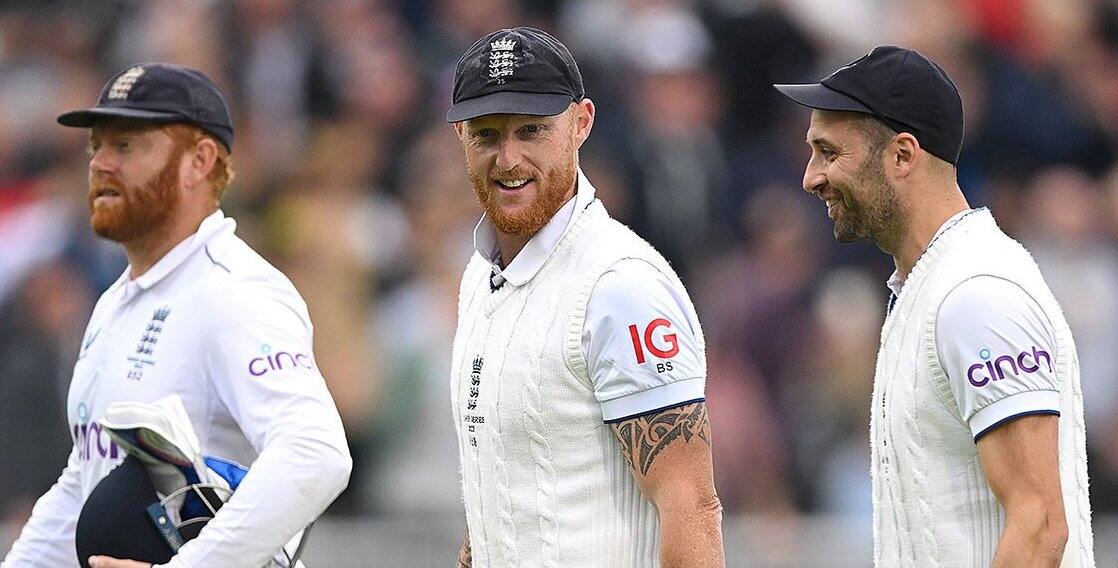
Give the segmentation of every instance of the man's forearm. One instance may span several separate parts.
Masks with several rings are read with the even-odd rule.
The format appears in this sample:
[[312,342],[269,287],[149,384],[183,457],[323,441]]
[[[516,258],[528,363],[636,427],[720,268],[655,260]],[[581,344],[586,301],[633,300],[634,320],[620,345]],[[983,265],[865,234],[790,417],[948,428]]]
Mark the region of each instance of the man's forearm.
[[722,508],[717,496],[711,496],[710,500],[693,507],[671,509],[665,508],[660,511],[661,535],[661,568],[725,568],[725,561],[722,534]]
[[1007,515],[1007,525],[999,541],[992,568],[1057,568],[1061,563],[1067,538],[1067,529],[1065,521],[1061,518],[1054,518],[1050,515],[1040,514],[1026,519],[1026,515],[1014,516]]
[[468,530],[467,526],[459,551],[456,566],[456,568],[472,568],[472,557]]

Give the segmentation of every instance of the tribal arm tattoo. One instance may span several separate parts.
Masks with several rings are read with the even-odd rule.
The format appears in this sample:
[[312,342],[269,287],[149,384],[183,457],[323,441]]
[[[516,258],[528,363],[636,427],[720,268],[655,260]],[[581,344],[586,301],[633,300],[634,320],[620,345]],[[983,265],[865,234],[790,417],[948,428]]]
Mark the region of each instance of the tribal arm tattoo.
[[456,563],[456,568],[472,568],[472,553],[469,539],[468,526],[467,528],[460,546]]
[[611,424],[614,433],[620,443],[622,451],[629,465],[635,471],[646,477],[659,454],[675,440],[682,438],[683,443],[690,443],[694,438],[699,443],[704,443],[709,447],[711,442],[710,427],[705,401],[698,401],[665,409]]

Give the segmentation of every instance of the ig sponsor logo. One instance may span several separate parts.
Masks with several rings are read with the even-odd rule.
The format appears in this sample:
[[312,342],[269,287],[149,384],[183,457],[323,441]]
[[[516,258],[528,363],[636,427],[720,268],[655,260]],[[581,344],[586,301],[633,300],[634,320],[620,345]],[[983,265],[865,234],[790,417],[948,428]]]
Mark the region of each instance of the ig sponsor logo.
[[262,355],[251,359],[248,364],[248,370],[251,375],[258,377],[274,371],[280,371],[286,368],[300,367],[307,369],[314,369],[314,361],[309,353],[292,353],[285,351],[274,352],[270,345],[264,344],[261,348]]
[[[654,340],[654,333],[660,328],[671,329],[672,323],[664,318],[658,318],[653,320],[644,328],[643,341],[637,325],[633,324],[628,327],[637,363],[644,364],[646,360],[645,349],[657,358],[664,360],[674,358],[680,350],[676,333],[663,333],[663,346],[657,346]],[[656,365],[658,373],[673,370],[672,362],[666,361]]]
[[1034,345],[1030,351],[1023,351],[1016,355],[1002,355],[991,360],[992,355],[990,349],[982,349],[979,354],[983,362],[975,363],[968,368],[967,379],[975,387],[983,387],[992,381],[998,381],[1004,379],[1008,373],[1018,376],[1022,374],[1031,374],[1037,372],[1041,367],[1042,359],[1051,373],[1052,369],[1051,355],[1047,352]]

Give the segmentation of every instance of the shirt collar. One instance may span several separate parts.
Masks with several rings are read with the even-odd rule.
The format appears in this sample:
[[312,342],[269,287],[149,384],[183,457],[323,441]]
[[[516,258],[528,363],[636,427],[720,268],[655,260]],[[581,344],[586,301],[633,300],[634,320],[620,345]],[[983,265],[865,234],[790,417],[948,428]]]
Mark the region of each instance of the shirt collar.
[[[214,237],[222,233],[232,232],[235,228],[236,224],[232,218],[226,218],[221,210],[217,210],[204,219],[195,233],[185,239],[173,248],[148,270],[134,281],[140,289],[146,290],[154,285],[180,265],[196,251],[207,244]],[[129,266],[119,282],[127,282],[131,267]]]
[[506,281],[515,286],[521,286],[530,280],[542,267],[575,220],[595,198],[595,189],[579,167],[577,178],[576,195],[562,206],[543,228],[534,235],[512,261],[502,269],[497,262],[499,254],[496,242],[495,230],[487,217],[483,215],[474,229],[474,245],[477,252],[491,264],[493,272],[491,283],[496,288]]
[[[955,214],[943,223],[937,230],[929,242],[929,247],[948,227],[952,226],[961,219],[961,218],[976,210],[972,208],[968,208]],[[899,296],[905,282],[900,277],[898,271],[894,270],[886,284],[894,296]]]

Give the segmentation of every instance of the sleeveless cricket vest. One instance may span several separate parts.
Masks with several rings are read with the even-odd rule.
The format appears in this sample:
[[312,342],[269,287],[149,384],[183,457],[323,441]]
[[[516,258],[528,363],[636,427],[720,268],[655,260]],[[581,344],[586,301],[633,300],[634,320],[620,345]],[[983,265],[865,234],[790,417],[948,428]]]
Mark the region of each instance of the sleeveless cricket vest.
[[1061,484],[1069,535],[1061,567],[1094,567],[1079,364],[1072,336],[1060,308],[1028,252],[999,229],[990,213],[983,209],[964,216],[937,237],[914,266],[884,324],[875,377],[871,426],[875,564],[879,567],[950,568],[989,566],[1005,526],[1005,513],[986,480],[971,431],[961,415],[937,351],[935,329],[937,312],[946,295],[963,281],[985,274],[1017,283],[1038,302],[1054,329],[1053,367],[1060,385],[1059,452]]
[[596,281],[612,264],[633,257],[651,263],[671,278],[679,281],[664,259],[628,228],[610,218],[596,199],[576,218],[537,274],[521,287],[507,284],[491,292],[489,263],[476,253],[465,270],[459,301],[459,318],[452,359],[451,395],[460,451],[462,484],[474,565],[480,568],[546,567],[615,568],[653,568],[659,565],[659,524],[656,509],[640,492],[594,394],[581,344],[585,311]]

